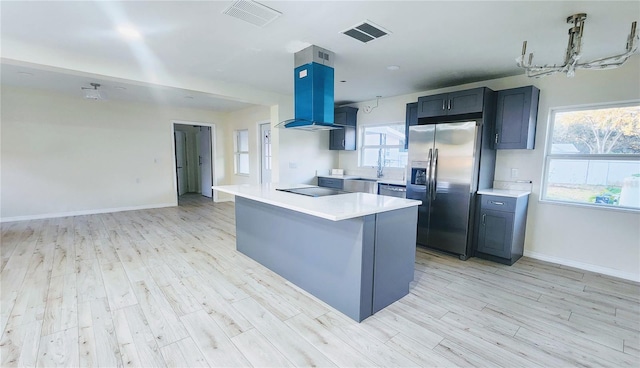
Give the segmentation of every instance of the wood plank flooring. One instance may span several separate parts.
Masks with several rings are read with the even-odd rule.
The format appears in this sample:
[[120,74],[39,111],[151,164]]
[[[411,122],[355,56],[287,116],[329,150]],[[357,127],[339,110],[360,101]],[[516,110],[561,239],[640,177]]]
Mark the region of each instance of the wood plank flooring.
[[180,207],[8,223],[2,224],[0,331],[0,366],[207,367],[283,367],[287,366],[400,367],[418,366],[429,367],[565,367],[569,366],[640,367],[640,284],[525,258],[510,267],[473,258],[464,263],[453,257],[418,248],[411,294],[358,324],[235,250],[233,203],[214,204],[197,195],[182,197]]

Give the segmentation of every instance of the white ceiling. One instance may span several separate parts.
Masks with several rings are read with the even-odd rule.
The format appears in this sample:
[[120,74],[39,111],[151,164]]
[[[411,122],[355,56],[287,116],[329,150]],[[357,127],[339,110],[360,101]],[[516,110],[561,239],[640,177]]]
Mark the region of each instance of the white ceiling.
[[[230,111],[246,107],[248,103],[271,104],[274,94],[293,94],[293,54],[311,43],[335,52],[335,97],[337,103],[355,102],[410,93],[470,82],[524,73],[514,65],[523,41],[528,39],[528,50],[535,53],[534,63],[563,63],[568,35],[566,17],[580,11],[588,14],[583,43],[584,59],[591,59],[623,51],[632,21],[640,19],[640,1],[263,1],[283,15],[262,29],[222,13],[233,1],[55,2],[1,1],[2,83],[51,89],[81,95],[80,87],[92,82],[104,84],[110,98],[149,102],[164,93],[163,103],[223,111]],[[392,32],[387,36],[364,44],[340,33],[364,20],[369,20]],[[126,41],[115,30],[121,23],[135,26],[143,36],[140,41]],[[387,70],[390,65],[401,66],[398,71]],[[26,77],[18,71],[26,71],[34,75]],[[127,89],[115,90],[116,84]]]

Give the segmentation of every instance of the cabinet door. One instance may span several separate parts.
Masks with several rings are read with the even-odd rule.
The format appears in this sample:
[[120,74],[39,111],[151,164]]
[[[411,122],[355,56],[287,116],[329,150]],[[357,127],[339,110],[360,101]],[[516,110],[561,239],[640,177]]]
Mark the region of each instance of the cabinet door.
[[437,95],[420,97],[418,99],[417,118],[434,117],[447,115],[447,94],[441,94]]
[[358,108],[347,106],[339,107],[334,110],[334,124],[345,126],[349,126],[356,127],[357,121],[357,114]]
[[406,105],[406,110],[405,133],[405,143],[404,148],[408,150],[409,126],[413,126],[418,124],[418,103],[410,103]]
[[329,149],[332,150],[344,150],[345,148],[345,130],[348,128],[345,128],[341,129],[335,129],[330,131],[330,145]]
[[513,236],[514,213],[482,209],[480,215],[480,222],[478,236],[477,251],[499,257],[508,259],[511,258],[511,247]]
[[497,95],[495,149],[534,149],[535,130],[537,118],[537,113],[539,90],[533,86],[529,86],[513,89],[498,91]]
[[334,124],[339,125],[347,125],[347,111],[336,109],[334,111]]
[[351,151],[356,150],[357,136],[355,127],[347,127],[343,129],[344,138],[343,143],[343,150],[349,150]]
[[481,112],[483,111],[484,92],[485,88],[478,88],[462,91],[449,93],[447,103],[448,115],[454,115]]
[[318,177],[318,186],[323,187],[333,188],[336,189],[343,190],[344,186],[344,180],[340,179],[323,177]]

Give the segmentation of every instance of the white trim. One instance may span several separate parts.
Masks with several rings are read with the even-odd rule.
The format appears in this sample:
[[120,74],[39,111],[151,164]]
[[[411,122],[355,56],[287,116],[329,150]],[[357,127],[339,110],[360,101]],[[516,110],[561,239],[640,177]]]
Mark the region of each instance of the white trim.
[[224,199],[220,199],[218,198],[215,202],[215,203],[219,203],[230,202],[235,203],[235,196],[230,196],[232,197]]
[[563,258],[555,257],[532,251],[524,250],[524,256],[535,259],[580,269],[583,270],[620,278],[637,282],[640,282],[640,274],[621,271],[616,269],[594,265],[592,264],[579,262]]
[[172,203],[164,203],[148,205],[134,206],[100,209],[85,210],[65,212],[44,214],[8,217],[0,218],[0,223],[8,222],[21,221],[45,219],[54,218],[74,216],[79,216],[97,214],[119,212],[125,211],[140,210],[173,207],[177,206],[177,201]]
[[595,204],[580,202],[574,202],[557,200],[541,199],[539,203],[572,207],[579,207],[601,210],[636,213],[640,212],[640,208],[624,207],[617,206],[604,204]]
[[[264,153],[263,148],[262,125],[269,125],[269,129],[271,130],[270,120],[264,120],[256,122],[257,131],[257,135],[258,139],[256,140],[257,146],[257,152],[259,153],[257,158],[258,162],[257,161],[258,173],[258,183],[263,183],[263,178],[262,176],[264,159],[263,157]],[[271,156],[272,160],[273,164],[273,157]]]

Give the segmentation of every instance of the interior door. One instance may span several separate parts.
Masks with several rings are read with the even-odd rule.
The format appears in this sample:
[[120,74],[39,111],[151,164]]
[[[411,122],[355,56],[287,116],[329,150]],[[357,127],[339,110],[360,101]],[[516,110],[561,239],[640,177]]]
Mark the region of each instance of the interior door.
[[421,200],[422,204],[418,208],[417,243],[425,245],[428,245],[429,221],[430,205],[429,201],[430,183],[429,170],[433,156],[433,151],[436,127],[435,125],[416,125],[409,128],[409,144],[406,194],[407,198]]
[[271,134],[271,130],[270,123],[260,124],[261,144],[260,142],[261,158],[261,183],[271,183],[272,163],[272,153]]
[[431,194],[430,221],[428,245],[440,249],[461,255],[467,255],[467,236],[469,224],[471,193],[474,166],[477,129],[475,120],[470,122],[436,124],[434,160],[432,182],[435,187]]
[[174,135],[175,145],[176,153],[175,151],[176,162],[178,193],[179,196],[185,194],[187,190],[186,159],[186,134],[181,131],[175,131]]
[[202,195],[207,197],[212,198],[213,194],[212,189],[212,169],[211,154],[212,150],[211,139],[211,127],[200,126],[197,135],[199,146],[199,162],[200,170],[201,192]]

